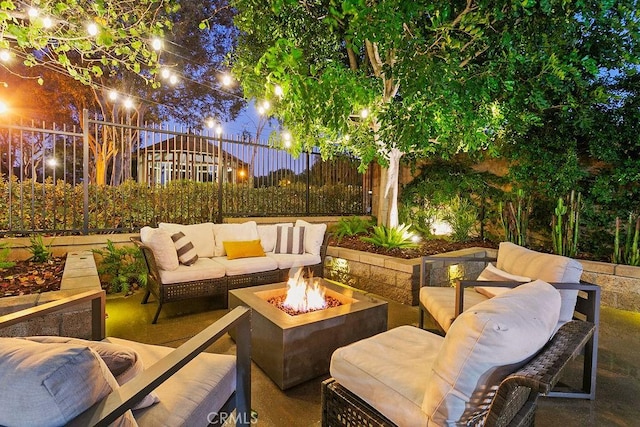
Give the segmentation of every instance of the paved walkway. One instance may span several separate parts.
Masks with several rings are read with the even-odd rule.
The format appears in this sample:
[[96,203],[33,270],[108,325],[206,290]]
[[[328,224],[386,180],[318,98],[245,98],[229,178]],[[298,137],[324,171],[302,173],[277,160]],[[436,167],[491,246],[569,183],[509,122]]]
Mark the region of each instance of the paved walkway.
[[[602,308],[597,385],[597,399],[593,401],[541,398],[536,420],[536,426],[640,426],[640,314],[607,308]],[[226,313],[220,306],[221,300],[186,301],[171,303],[164,306],[157,325],[150,325],[157,306],[154,302],[141,306],[142,291],[130,297],[109,296],[107,302],[107,335],[150,343],[176,347]],[[283,392],[254,364],[252,368],[252,406],[258,413],[258,426],[293,427],[319,426],[321,418],[320,399],[320,384],[324,376]],[[418,325],[418,308],[391,302],[389,306],[389,328],[406,324]],[[208,351],[233,354],[235,349],[233,341],[227,335]]]

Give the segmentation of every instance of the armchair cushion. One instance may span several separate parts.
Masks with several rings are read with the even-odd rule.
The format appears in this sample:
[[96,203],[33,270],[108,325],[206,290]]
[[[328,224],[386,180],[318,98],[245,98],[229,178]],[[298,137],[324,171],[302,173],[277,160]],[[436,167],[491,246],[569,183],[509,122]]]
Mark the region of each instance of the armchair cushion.
[[[583,268],[581,263],[570,258],[558,255],[537,252],[517,245],[510,242],[500,242],[497,260],[497,268],[512,274],[521,275],[551,283],[579,283],[582,274]],[[559,322],[563,323],[572,320],[578,295],[578,290],[561,290],[562,301]]]
[[[137,423],[141,426],[183,426],[206,425],[208,421],[215,420],[215,415],[229,398],[236,388],[236,378],[235,374],[236,358],[232,355],[201,353],[191,362],[186,365],[165,382],[157,387],[155,391],[160,398],[160,402],[148,408],[134,411]],[[174,350],[168,347],[145,344],[117,338],[109,337],[103,341],[128,347],[135,351],[141,358],[145,366],[151,366]]]
[[448,332],[438,355],[432,365],[432,371],[426,384],[422,409],[436,425],[449,425],[469,416],[481,406],[487,391],[487,387],[497,386],[514,369],[523,365],[542,348],[552,335],[557,325],[561,303],[559,292],[549,284],[539,280],[515,288],[505,293],[478,304],[461,314],[454,322]]
[[444,340],[441,336],[410,326],[401,326],[338,349],[332,355],[330,373],[338,382],[375,408],[398,426],[419,425],[427,425],[427,418],[421,407],[424,396],[424,391],[434,360]]
[[[477,278],[478,281],[513,281],[526,283],[531,281],[531,278],[523,276],[514,275],[498,269],[490,262]],[[475,291],[490,298],[508,291],[510,288],[502,287],[490,287],[474,286]]]
[[[71,344],[48,345],[18,338],[0,338],[0,425],[33,426],[65,425],[118,387],[116,380],[98,354],[87,346]],[[135,426],[136,423],[129,411],[114,424],[122,426]]]
[[[455,319],[455,311],[454,307],[455,297],[455,288],[449,287],[437,287],[425,286],[420,289],[419,297],[425,308],[444,331],[448,331]],[[464,290],[464,310],[467,310],[476,304],[487,300],[488,297],[468,288]]]

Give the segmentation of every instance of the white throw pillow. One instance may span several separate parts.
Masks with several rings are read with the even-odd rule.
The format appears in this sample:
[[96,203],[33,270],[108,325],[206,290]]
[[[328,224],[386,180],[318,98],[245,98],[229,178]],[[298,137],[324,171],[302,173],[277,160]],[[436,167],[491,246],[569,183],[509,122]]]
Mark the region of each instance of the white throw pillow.
[[153,253],[156,263],[159,269],[168,271],[172,271],[177,269],[179,265],[178,257],[171,235],[165,230],[157,228],[153,228],[146,226],[141,229],[140,234],[141,241],[150,248]]
[[543,281],[536,281],[516,287],[503,294],[477,304],[460,315],[453,323],[433,364],[431,373],[426,385],[422,409],[435,425],[457,425],[463,419],[471,415],[466,410],[486,404],[486,395],[490,388],[498,385],[508,374],[524,364],[543,347],[552,335],[558,322],[561,302],[560,294],[554,287]]
[[[490,262],[477,278],[478,281],[512,281],[526,283],[531,281],[531,278],[523,276],[514,275],[498,269]],[[490,298],[508,291],[511,288],[503,287],[481,287],[475,286],[475,291]]]
[[170,223],[160,223],[159,228],[166,230],[171,235],[181,231],[193,244],[197,254],[200,257],[210,258],[214,256],[215,245],[213,229],[213,223],[209,222],[196,224],[186,225]]
[[319,224],[312,224],[307,222],[303,220],[297,220],[295,224],[296,227],[305,227],[306,230],[305,235],[305,252],[314,255],[320,255],[320,252],[324,237],[327,227],[327,225],[323,223]]
[[277,226],[276,241],[274,248],[274,254],[296,254],[300,255],[305,253],[305,237],[306,227],[293,227]]
[[261,225],[257,225],[257,229],[260,241],[264,251],[267,252],[271,252],[274,250],[276,239],[277,227],[278,225],[282,226],[293,227],[294,223],[279,223],[277,224]]
[[227,255],[223,244],[224,241],[244,241],[257,240],[259,239],[257,225],[256,221],[249,221],[241,224],[213,224],[213,230],[215,238],[215,251],[213,256],[219,257]]
[[[98,354],[86,346],[67,344],[48,345],[17,338],[0,338],[0,416],[0,425],[15,426],[66,425],[91,406],[118,388],[117,382]],[[113,424],[121,426],[136,426],[130,410]]]

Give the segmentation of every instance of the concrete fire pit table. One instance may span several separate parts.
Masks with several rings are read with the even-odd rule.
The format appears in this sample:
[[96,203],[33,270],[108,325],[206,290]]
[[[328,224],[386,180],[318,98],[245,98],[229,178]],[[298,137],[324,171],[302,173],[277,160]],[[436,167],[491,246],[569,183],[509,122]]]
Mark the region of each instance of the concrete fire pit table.
[[319,279],[326,288],[326,295],[336,298],[342,302],[341,306],[291,316],[267,301],[270,297],[286,294],[287,283],[281,283],[233,290],[229,291],[229,309],[244,305],[252,308],[252,360],[283,390],[299,384],[328,372],[332,354],[337,348],[387,330],[387,302],[366,294]]

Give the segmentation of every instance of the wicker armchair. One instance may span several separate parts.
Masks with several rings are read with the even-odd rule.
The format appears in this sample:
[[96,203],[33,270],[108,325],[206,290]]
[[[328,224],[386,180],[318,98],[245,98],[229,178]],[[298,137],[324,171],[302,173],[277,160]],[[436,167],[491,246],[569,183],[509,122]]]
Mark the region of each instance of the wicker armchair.
[[[593,335],[596,328],[594,323],[576,320],[563,325],[549,342],[540,351],[537,355],[524,366],[506,377],[495,391],[490,394],[491,402],[488,409],[479,408],[477,412],[466,421],[466,425],[473,426],[479,425],[490,426],[533,426],[538,397],[549,393],[556,384],[565,366],[576,356]],[[322,382],[322,425],[326,427],[345,426],[395,426],[392,422],[332,378]]]

